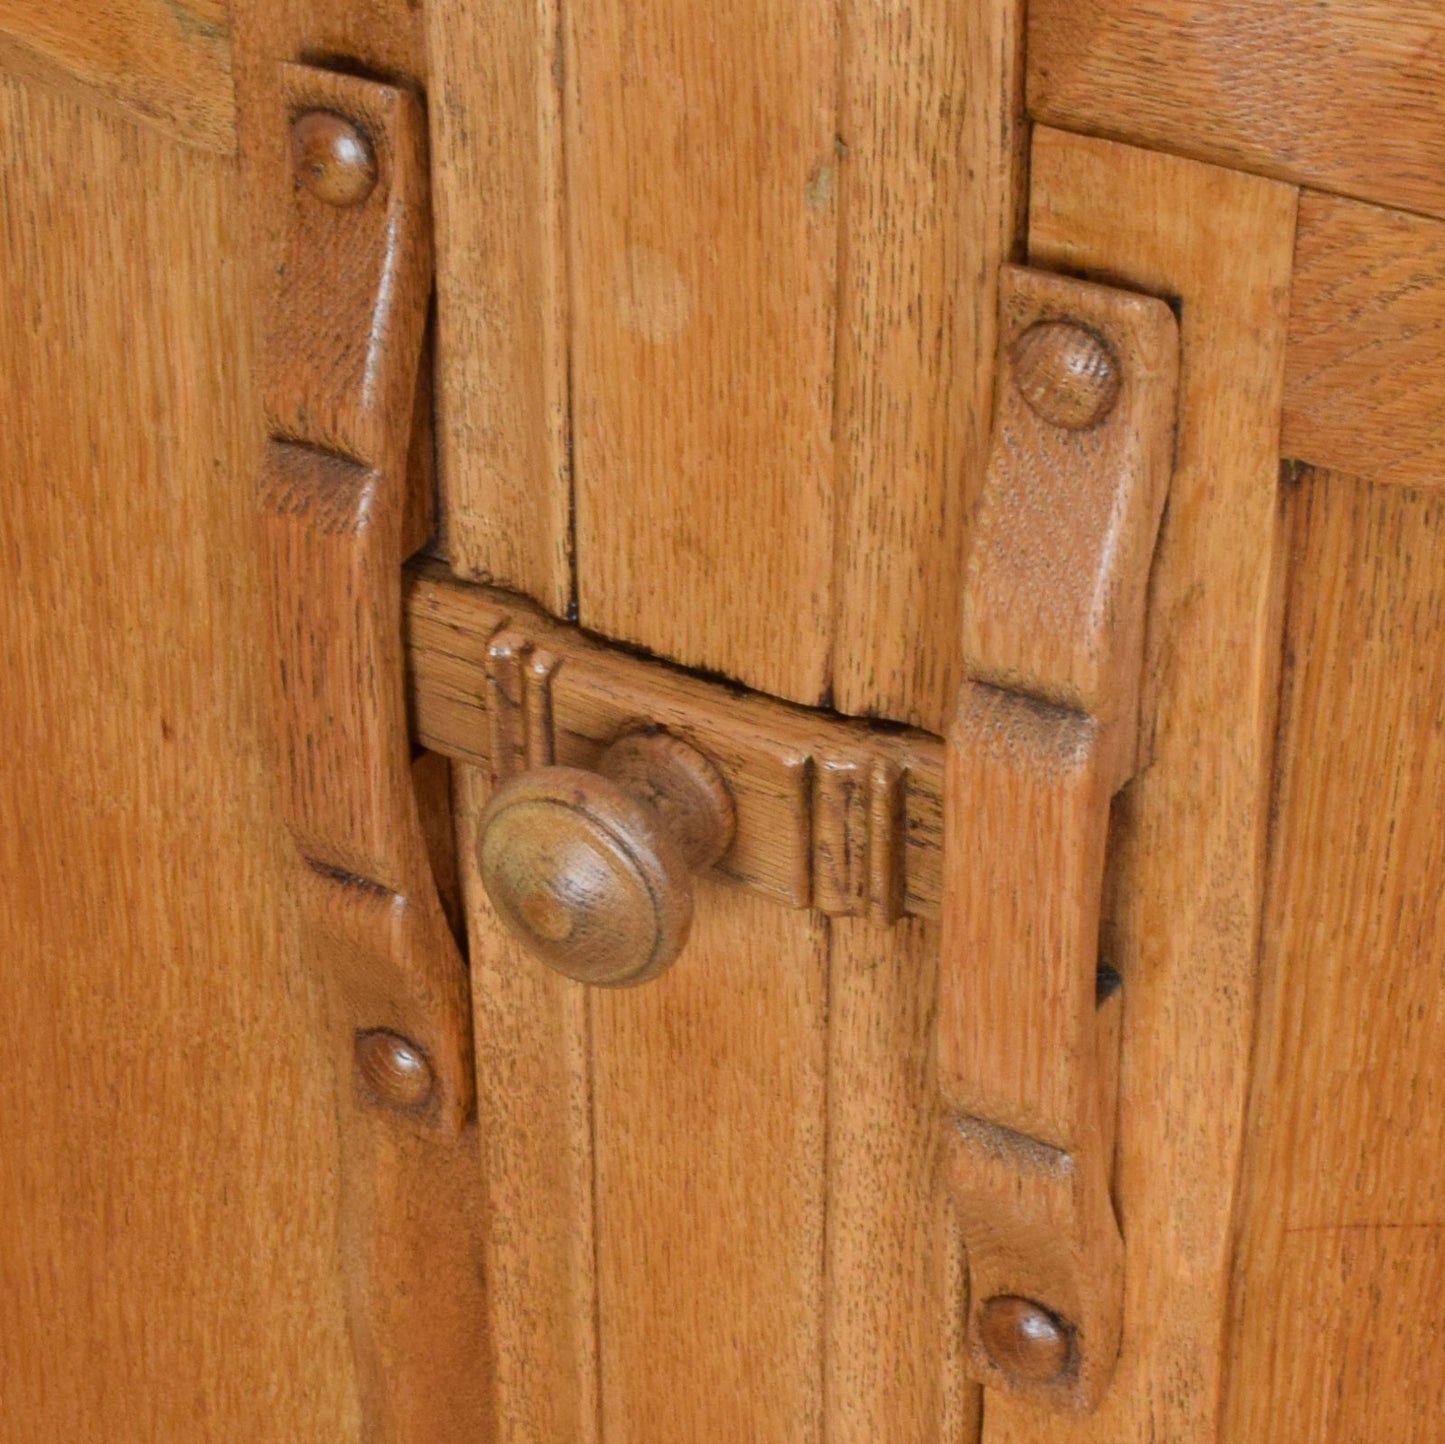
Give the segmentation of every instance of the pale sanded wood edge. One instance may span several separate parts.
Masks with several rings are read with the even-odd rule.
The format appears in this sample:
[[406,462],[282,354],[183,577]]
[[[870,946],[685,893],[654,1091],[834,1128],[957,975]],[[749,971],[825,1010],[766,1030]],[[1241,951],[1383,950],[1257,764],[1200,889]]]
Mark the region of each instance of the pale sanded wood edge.
[[0,15],[0,71],[73,95],[159,131],[184,144],[228,156],[237,150],[231,31],[225,8],[212,17],[202,5],[191,11],[162,0],[127,0],[120,4],[98,5],[82,0],[11,0]]
[[1286,458],[1384,483],[1434,488],[1445,480],[1445,431],[1438,420],[1445,409],[1445,375],[1437,362],[1445,339],[1445,222],[1308,191],[1301,196],[1291,292],[1281,452]]
[[406,603],[408,674],[413,737],[422,745],[495,775],[549,761],[589,767],[621,732],[642,725],[661,725],[694,743],[722,773],[737,812],[737,835],[713,873],[787,905],[890,922],[904,915],[934,919],[940,915],[943,743],[929,733],[876,726],[787,704],[592,641],[508,593],[456,581],[439,563],[422,561],[409,568]]
[[1417,212],[1445,216],[1445,133],[1439,124],[1439,97],[1445,82],[1445,12],[1431,5],[1402,6],[1394,0],[1332,0],[1308,6],[1292,0],[1158,0],[1146,5],[1133,0],[1031,0],[1027,36],[1027,97],[1030,116],[1045,124]]

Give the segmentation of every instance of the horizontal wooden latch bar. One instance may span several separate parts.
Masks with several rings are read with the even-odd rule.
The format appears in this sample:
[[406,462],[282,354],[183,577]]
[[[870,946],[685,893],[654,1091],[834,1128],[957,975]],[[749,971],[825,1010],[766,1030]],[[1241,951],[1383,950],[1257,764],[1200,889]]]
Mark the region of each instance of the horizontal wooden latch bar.
[[939,917],[942,880],[943,742],[933,735],[810,710],[710,680],[593,640],[509,593],[456,580],[443,565],[425,560],[410,567],[406,587],[407,653],[412,732],[419,744],[483,770],[498,784],[526,769],[558,763],[590,769],[618,736],[645,727],[664,728],[696,746],[720,772],[737,813],[733,841],[713,871],[733,882],[790,906],[891,922],[902,916]]

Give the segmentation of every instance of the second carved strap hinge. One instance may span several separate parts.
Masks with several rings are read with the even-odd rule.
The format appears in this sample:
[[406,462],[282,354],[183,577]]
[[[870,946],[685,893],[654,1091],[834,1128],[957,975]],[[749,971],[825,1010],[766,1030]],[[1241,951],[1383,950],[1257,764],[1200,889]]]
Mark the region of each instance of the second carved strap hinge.
[[939,1080],[949,1119],[946,1148],[950,1184],[969,1259],[968,1349],[979,1381],[1067,1410],[1090,1410],[1108,1386],[1120,1344],[1126,1254],[1112,1195],[1121,1017],[1128,996],[1129,966],[1101,949],[1102,906],[1112,801],[1139,767],[1148,583],[1172,467],[1178,362],[1178,325],[1168,305],[1156,299],[1014,267],[1003,273],[998,406],[987,474],[966,577],[964,683],[947,741],[943,931],[938,1040]]

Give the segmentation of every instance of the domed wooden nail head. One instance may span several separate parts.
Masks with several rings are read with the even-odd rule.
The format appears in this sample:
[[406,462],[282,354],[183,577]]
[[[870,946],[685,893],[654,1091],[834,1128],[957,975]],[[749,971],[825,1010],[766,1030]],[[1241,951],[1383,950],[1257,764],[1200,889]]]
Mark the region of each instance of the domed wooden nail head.
[[684,741],[662,731],[624,735],[605,752],[595,772],[558,765],[523,774],[500,787],[486,808],[479,825],[477,855],[483,883],[502,920],[536,958],[577,981],[607,986],[633,985],[657,976],[675,960],[689,935],[693,908],[693,874],[713,865],[731,845],[735,815],[725,784],[709,760]]
[[1115,406],[1121,385],[1120,365],[1107,343],[1089,328],[1067,320],[1043,320],[1031,325],[1015,342],[1012,355],[1014,384],[1030,408],[1048,423],[1070,430],[1088,429],[1103,420]]
[[378,179],[377,161],[371,143],[359,127],[342,115],[326,110],[309,110],[298,116],[291,126],[291,153],[293,172],[302,185],[314,196],[327,205],[345,207],[359,205],[369,197]]
[[988,1300],[982,1308],[979,1325],[981,1341],[992,1362],[1016,1381],[1034,1384],[1053,1383],[1064,1376],[1070,1366],[1072,1353],[1071,1331],[1052,1312],[1031,1300],[1003,1294]]
[[409,1040],[389,1030],[379,1029],[359,1034],[355,1045],[357,1068],[364,1083],[377,1100],[397,1109],[410,1110],[422,1107],[430,1098],[434,1083],[431,1067],[423,1051]]

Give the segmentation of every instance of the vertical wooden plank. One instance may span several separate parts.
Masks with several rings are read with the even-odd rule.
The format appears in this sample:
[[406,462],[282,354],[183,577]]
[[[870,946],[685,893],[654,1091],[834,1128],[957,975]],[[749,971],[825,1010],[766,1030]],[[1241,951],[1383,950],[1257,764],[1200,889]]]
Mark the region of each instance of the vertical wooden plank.
[[882,715],[944,732],[961,676],[961,582],[967,526],[980,485],[991,417],[999,267],[1019,238],[1023,139],[1020,0],[926,0],[903,7],[887,0],[844,0],[840,132],[847,154],[839,168],[840,248],[838,317],[835,702],[845,713]]
[[[834,6],[731,0],[706,10],[675,0],[640,8],[615,0],[590,0],[567,11],[567,148],[578,584],[581,621],[602,633],[806,703],[822,700],[830,685],[834,460],[832,449],[837,166],[837,19]],[[622,1444],[671,1444],[678,1439],[739,1438],[790,1444],[820,1439],[822,1427],[826,937],[817,919],[705,886],[687,952],[669,975],[643,988],[591,997],[603,1438]]]
[[688,949],[667,975],[638,989],[592,992],[603,1438],[610,1444],[674,1444],[681,1440],[749,1440],[753,1444],[819,1444],[822,1439],[826,929],[817,918],[712,884],[703,884]]
[[438,437],[443,548],[457,573],[524,592],[559,616],[572,605],[566,252],[563,219],[561,46],[559,0],[477,5],[439,0],[426,7],[430,50],[433,183],[438,265]]
[[1177,299],[1182,322],[1178,455],[1152,582],[1147,671],[1154,699],[1151,764],[1115,804],[1124,813],[1112,921],[1115,951],[1126,959],[1116,1196],[1127,1250],[1124,1341],[1117,1374],[1098,1412],[1085,1419],[1054,1417],[1002,1398],[986,1400],[984,1440],[1084,1444],[1155,1438],[1185,1444],[1218,1439],[1233,1202],[1241,1156],[1275,718],[1280,605],[1278,447],[1287,305],[1297,195],[1291,187],[1159,154],[1039,128],[1031,154],[1030,251],[1033,262]]
[[1445,1018],[1440,940],[1445,927],[1445,837],[1438,823],[1445,782],[1445,655],[1442,650],[1445,501],[1439,494],[1373,486],[1337,474],[1307,473],[1297,496],[1269,903],[1263,950],[1263,983],[1234,1295],[1227,1439],[1278,1438],[1336,1444],[1367,1438],[1421,1444],[1437,1439],[1445,1412],[1445,1332],[1438,1304],[1445,1287]]
[[[339,1255],[367,1440],[392,1440],[444,1430],[476,1433],[490,1401],[478,1212],[480,1193],[471,1089],[468,983],[425,875],[422,838],[413,826],[414,853],[401,872],[366,866],[360,888],[345,855],[340,878],[297,859],[308,931],[306,959],[336,1003],[324,1025],[334,1047],[335,1114],[341,1130]],[[415,99],[408,93],[413,166],[407,171],[395,153],[388,163],[365,81],[345,76],[355,70],[394,77],[388,95],[420,90],[426,74],[419,13],[404,1],[256,0],[235,14],[241,164],[252,234],[246,253],[261,321],[271,339],[264,402],[254,419],[277,439],[314,442],[324,463],[332,450],[376,465],[381,482],[397,481],[417,437],[412,414],[431,276],[425,140]],[[304,264],[277,266],[307,253],[305,222],[296,227],[289,127],[299,104],[340,110],[373,131],[390,195],[410,211],[410,233],[400,212],[387,218],[403,259],[382,277],[376,327],[362,326],[372,346],[362,367],[353,338],[340,337],[335,354],[358,369],[324,365],[310,386],[300,370],[289,393],[280,367],[307,359],[304,317],[308,305],[330,323],[343,313],[348,283],[344,236],[332,287],[307,285]],[[378,500],[361,530],[377,575],[359,580],[364,599],[328,629],[333,663],[348,656],[347,628],[377,624],[373,674],[384,716],[404,727],[400,646],[400,572],[407,520]],[[375,1105],[379,1090],[359,1085],[361,1036],[389,1018],[408,1040],[420,1034],[444,1087],[435,1119]],[[446,995],[450,1020],[441,1032],[426,1035],[421,1015],[399,1013],[404,991],[384,959],[408,948],[441,971],[412,990],[415,997]],[[331,600],[358,580],[333,566],[317,594]],[[298,54],[343,75],[322,83],[312,67],[278,64]],[[304,812],[290,816],[298,845],[307,846]],[[328,383],[358,382],[354,397],[328,391]],[[374,354],[392,342],[399,349],[389,365]],[[295,627],[282,608],[274,617],[283,635]],[[351,415],[354,427],[336,429],[335,415]],[[402,197],[405,175],[424,182]],[[394,799],[404,817],[412,804],[404,795]],[[404,748],[405,736],[393,730],[388,744]],[[352,243],[354,266],[367,257]],[[405,880],[416,862],[424,875]],[[388,631],[395,656],[385,658]]]
[[[944,731],[960,679],[962,562],[989,434],[997,321],[997,273],[1019,230],[1021,7],[1012,0],[897,5],[849,0],[842,6],[840,228],[836,426],[838,505],[835,551],[834,701],[844,713],[883,715]],[[828,1035],[827,1437],[838,1444],[959,1444],[978,1435],[981,1400],[963,1368],[963,1297],[955,1235],[936,1171],[940,1118],[933,1058],[938,930],[914,923],[887,930],[854,919],[831,924]]]
[[462,884],[470,924],[472,993],[476,1024],[478,1119],[488,1219],[484,1245],[488,1311],[495,1380],[494,1426],[499,1444],[598,1444],[595,1250],[593,1212],[592,1105],[587,989],[551,972],[525,954],[494,913],[479,877],[474,840],[490,782],[475,768],[457,767],[456,811]]
[[837,168],[837,22],[835,4],[729,0],[701,8],[687,0],[588,0],[567,10],[567,166],[572,308],[577,561],[581,621],[604,634],[795,700],[816,704],[829,691],[834,470],[832,437]]
[[0,873],[6,884],[0,915],[0,1054],[7,1066],[0,1102],[0,1435],[37,1440],[357,1439],[360,1424],[335,1259],[337,1148],[328,1051],[317,1038],[320,1007],[299,951],[292,876],[266,731],[263,591],[249,527],[259,437],[243,251],[245,227],[234,167],[68,100],[0,80],[0,389],[9,423],[0,430],[0,671],[6,677],[0,715]]
[[949,1254],[958,1236],[939,1186],[937,1149],[942,1130],[934,1055],[939,934],[937,926],[910,921],[887,930],[860,919],[834,919],[830,926],[830,980],[828,1018],[828,1166],[826,1288],[826,1437],[830,1444],[960,1444],[976,1438],[981,1416],[979,1390],[966,1380],[963,1331],[965,1272]]

